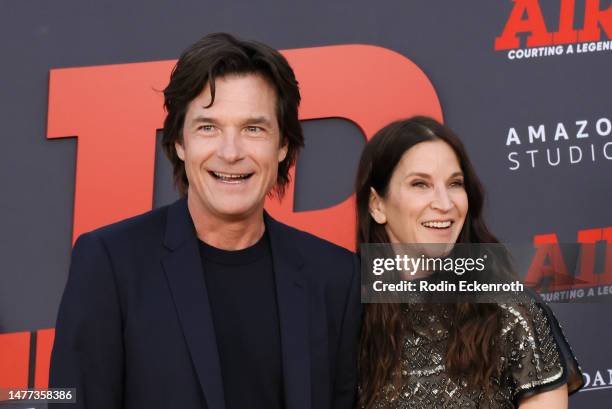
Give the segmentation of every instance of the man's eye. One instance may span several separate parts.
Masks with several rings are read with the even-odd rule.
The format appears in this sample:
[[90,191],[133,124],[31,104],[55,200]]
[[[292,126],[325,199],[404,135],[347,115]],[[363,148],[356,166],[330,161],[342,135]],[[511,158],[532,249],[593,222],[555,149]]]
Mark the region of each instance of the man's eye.
[[260,127],[256,126],[247,126],[246,129],[247,132],[252,133],[259,133],[263,131],[264,130]]
[[214,126],[212,125],[202,125],[197,129],[206,132],[212,132],[214,130]]

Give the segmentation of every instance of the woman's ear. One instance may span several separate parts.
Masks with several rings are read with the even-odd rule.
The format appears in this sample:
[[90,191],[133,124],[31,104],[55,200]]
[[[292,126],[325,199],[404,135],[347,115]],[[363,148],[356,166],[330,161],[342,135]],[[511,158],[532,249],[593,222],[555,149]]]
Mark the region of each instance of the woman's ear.
[[185,153],[183,145],[181,141],[177,140],[174,145],[175,145],[175,149],[178,157],[183,161],[185,160]]
[[372,186],[370,189],[369,206],[369,212],[373,219],[379,224],[384,224],[387,222],[384,207],[384,203],[382,199],[375,190]]

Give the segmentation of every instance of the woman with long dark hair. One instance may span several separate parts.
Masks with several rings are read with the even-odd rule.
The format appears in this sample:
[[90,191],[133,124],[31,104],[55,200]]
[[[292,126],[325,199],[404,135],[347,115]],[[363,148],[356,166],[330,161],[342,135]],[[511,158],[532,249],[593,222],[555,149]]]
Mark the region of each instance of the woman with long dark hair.
[[[550,309],[532,297],[527,297],[520,303],[476,303],[426,304],[374,303],[365,305],[360,354],[360,408],[401,408],[567,408],[567,396],[582,386],[580,369]],[[356,187],[358,232],[356,244],[365,243],[499,243],[482,219],[484,192],[461,142],[450,129],[431,118],[415,117],[393,123],[380,130],[366,145],[359,164]]]

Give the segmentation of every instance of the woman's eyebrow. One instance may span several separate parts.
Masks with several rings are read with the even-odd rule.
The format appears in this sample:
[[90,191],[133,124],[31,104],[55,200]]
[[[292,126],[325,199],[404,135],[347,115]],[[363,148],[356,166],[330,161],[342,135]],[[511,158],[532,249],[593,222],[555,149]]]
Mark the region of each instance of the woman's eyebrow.
[[430,178],[430,175],[426,173],[418,172],[411,172],[405,176],[407,177],[414,176],[418,176],[424,178]]

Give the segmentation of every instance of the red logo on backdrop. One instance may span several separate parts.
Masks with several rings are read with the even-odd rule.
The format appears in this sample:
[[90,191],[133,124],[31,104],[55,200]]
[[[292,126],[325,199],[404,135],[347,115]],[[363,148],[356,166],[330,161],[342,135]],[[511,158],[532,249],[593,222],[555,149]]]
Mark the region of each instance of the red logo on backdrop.
[[[175,61],[155,62],[52,70],[50,77],[48,122],[48,138],[78,137],[77,152],[73,240],[86,231],[150,210],[152,206],[155,150],[155,131],[163,126],[162,93],[154,91],[164,89]],[[338,117],[353,121],[368,139],[379,129],[390,121],[422,113],[442,120],[442,112],[437,95],[430,81],[420,68],[404,56],[384,48],[361,45],[342,45],[282,51],[295,71],[302,93],[300,116],[302,120]],[[292,182],[282,203],[270,199],[265,206],[270,213],[282,221],[349,248],[354,248],[354,196],[337,205],[323,210],[293,212],[293,195],[295,187]]]
[[535,47],[601,41],[603,31],[609,39],[612,38],[612,5],[601,11],[601,0],[585,0],[584,18],[581,29],[574,29],[574,19],[576,11],[576,0],[560,0],[560,10],[558,21],[557,31],[550,30],[546,25],[543,13],[538,0],[514,0],[514,6],[500,36],[495,39],[495,50],[506,50],[520,48],[519,34],[527,34],[526,47]]
[[[601,286],[612,286],[612,227],[579,230],[577,237],[580,253],[577,257],[579,263],[576,267],[577,272],[575,276],[569,267],[571,258],[562,252],[563,246],[559,244],[556,234],[535,235],[534,240],[536,252],[533,258],[525,279],[526,284],[539,290],[554,291],[576,290]],[[603,271],[596,271],[596,245],[600,242],[605,242],[605,249],[603,263]],[[604,292],[596,295],[612,295],[607,288]],[[551,282],[543,289],[542,283],[547,280]]]
[[[152,62],[50,70],[47,138],[77,137],[76,180],[72,242],[84,232],[152,209],[156,129],[162,128],[164,114],[160,90],[166,86],[174,61]],[[430,81],[420,68],[406,57],[384,48],[362,45],[335,46],[288,50],[282,52],[293,67],[300,85],[302,96],[299,118],[303,120],[338,117],[354,122],[368,140],[381,127],[394,120],[419,114],[442,120],[442,112],[438,97]],[[0,334],[0,386],[22,387],[33,386],[44,388],[48,383],[49,360],[54,331],[50,329],[33,332]],[[271,214],[280,220],[348,248],[354,248],[354,195],[334,207],[315,211],[297,212],[293,210],[295,185],[291,183],[282,202],[270,199],[265,206]]]

